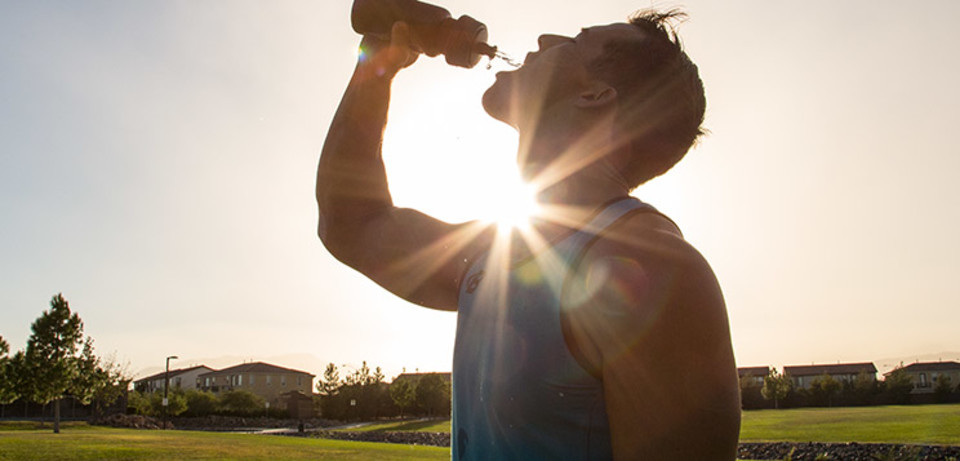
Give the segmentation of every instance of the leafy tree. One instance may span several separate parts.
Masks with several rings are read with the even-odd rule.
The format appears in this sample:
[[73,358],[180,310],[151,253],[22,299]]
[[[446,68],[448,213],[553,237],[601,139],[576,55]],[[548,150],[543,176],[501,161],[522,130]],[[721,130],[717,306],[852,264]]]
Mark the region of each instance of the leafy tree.
[[9,349],[8,343],[0,335],[0,404],[4,405],[12,402],[18,398],[18,394],[15,385],[13,373],[15,369],[11,365],[11,359],[8,357]]
[[262,414],[265,409],[265,402],[263,398],[249,391],[243,390],[230,390],[221,394],[219,399],[220,405],[220,412],[223,413],[238,416],[252,416]]
[[129,409],[132,409],[134,413],[141,415],[152,415],[152,410],[149,397],[140,391],[134,390],[128,394],[127,404]]
[[878,391],[877,382],[874,376],[872,376],[864,371],[861,371],[852,383],[852,391],[856,403],[862,405],[870,404],[874,399]]
[[884,392],[889,400],[894,403],[904,404],[908,402],[910,394],[913,388],[913,384],[912,379],[908,373],[904,370],[902,366],[899,366],[886,375],[884,382]]
[[417,384],[415,392],[415,399],[417,406],[429,416],[442,415],[448,415],[450,411],[450,384],[439,374],[435,373],[431,373],[420,378]]
[[32,333],[27,342],[26,359],[27,363],[36,365],[33,391],[29,397],[34,401],[45,405],[54,400],[54,433],[59,433],[60,411],[60,399],[70,391],[79,373],[78,362],[82,360],[79,355],[83,342],[83,324],[78,314],[72,313],[66,300],[59,294],[53,297],[50,310],[44,312],[31,326]]
[[824,374],[814,379],[811,384],[811,388],[814,394],[818,397],[821,402],[825,400],[828,406],[832,406],[834,394],[835,395],[840,391],[842,384],[830,375],[825,373]]
[[125,395],[132,379],[127,372],[124,367],[116,363],[113,359],[103,361],[99,361],[95,372],[97,377],[93,391],[93,398],[94,410],[97,415],[102,415],[105,408],[115,404],[119,399]]
[[950,376],[945,374],[940,374],[935,378],[934,393],[937,402],[942,403],[949,401],[953,390]]
[[18,351],[9,360],[6,367],[11,384],[16,392],[24,403],[26,415],[26,406],[28,401],[33,401],[32,397],[35,393],[38,371],[38,364],[29,362],[26,357],[26,354],[22,351]]
[[155,392],[150,395],[150,414],[153,416],[161,416],[165,414],[168,416],[177,416],[183,413],[187,410],[187,400],[183,393],[178,389],[168,394],[168,404],[165,410],[163,404],[163,395],[159,392]]
[[389,388],[389,393],[392,400],[402,417],[405,411],[414,409],[416,403],[415,384],[411,379],[401,379],[392,383]]
[[212,392],[190,389],[184,393],[187,404],[187,410],[184,415],[191,416],[207,416],[215,413],[220,405],[219,399]]
[[779,409],[779,402],[787,397],[792,387],[792,381],[786,373],[780,374],[776,368],[771,368],[770,372],[764,379],[763,385],[761,389],[761,394],[765,400],[774,400],[774,407]]

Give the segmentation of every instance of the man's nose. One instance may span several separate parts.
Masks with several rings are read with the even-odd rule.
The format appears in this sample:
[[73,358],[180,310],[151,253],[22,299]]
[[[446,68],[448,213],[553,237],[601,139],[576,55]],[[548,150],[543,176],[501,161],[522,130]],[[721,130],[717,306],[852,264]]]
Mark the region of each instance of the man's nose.
[[557,35],[549,34],[544,34],[538,37],[538,45],[540,50],[544,50],[557,45],[564,42],[570,41],[570,39],[566,37]]

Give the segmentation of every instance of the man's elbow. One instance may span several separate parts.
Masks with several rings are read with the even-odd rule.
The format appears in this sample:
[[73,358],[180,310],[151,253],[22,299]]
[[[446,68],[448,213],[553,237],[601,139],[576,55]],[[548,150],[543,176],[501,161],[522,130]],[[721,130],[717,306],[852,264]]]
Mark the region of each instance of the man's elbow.
[[356,245],[351,245],[351,241],[348,237],[352,232],[344,232],[336,230],[336,226],[332,226],[328,216],[321,210],[318,221],[317,234],[324,246],[332,256],[341,262],[352,267],[356,267],[355,252],[350,250]]

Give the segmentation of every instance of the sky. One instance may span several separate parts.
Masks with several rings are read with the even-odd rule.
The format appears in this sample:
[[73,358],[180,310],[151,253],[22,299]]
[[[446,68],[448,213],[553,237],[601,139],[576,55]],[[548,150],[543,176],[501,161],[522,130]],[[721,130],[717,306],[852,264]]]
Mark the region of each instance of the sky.
[[[316,237],[315,169],[326,131],[354,66],[359,38],[349,27],[350,0],[246,0],[32,1],[0,0],[0,335],[16,350],[24,348],[31,324],[60,292],[80,315],[98,351],[140,376],[162,369],[166,356],[177,355],[172,368],[204,363],[217,368],[257,359],[321,375],[324,364],[381,366],[388,377],[406,371],[449,371],[456,314],[419,308],[394,297],[332,258]],[[724,290],[738,365],[745,366],[875,361],[881,370],[912,358],[960,360],[960,294],[955,280],[960,273],[960,151],[954,138],[960,105],[960,2],[931,0],[916,4],[854,0],[687,2],[440,0],[456,16],[468,14],[487,24],[491,42],[517,58],[534,49],[539,33],[577,34],[581,27],[621,21],[635,9],[683,7],[690,18],[678,28],[688,53],[698,65],[706,87],[708,136],[671,172],[634,191],[678,222],[686,237],[709,260]],[[396,79],[384,152],[395,202],[449,221],[495,218],[516,186],[514,131],[484,115],[479,100],[501,66],[460,69],[425,56]]]

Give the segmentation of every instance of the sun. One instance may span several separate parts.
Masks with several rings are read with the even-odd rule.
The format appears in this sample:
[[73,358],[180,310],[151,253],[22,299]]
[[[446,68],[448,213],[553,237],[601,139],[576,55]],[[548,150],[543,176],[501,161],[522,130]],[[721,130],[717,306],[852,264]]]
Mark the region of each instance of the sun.
[[503,181],[498,184],[492,184],[489,191],[490,203],[488,208],[484,211],[486,215],[484,219],[497,225],[500,231],[507,231],[514,229],[525,231],[531,229],[530,218],[538,214],[541,210],[535,198],[535,191],[533,187],[517,179],[513,181]]

